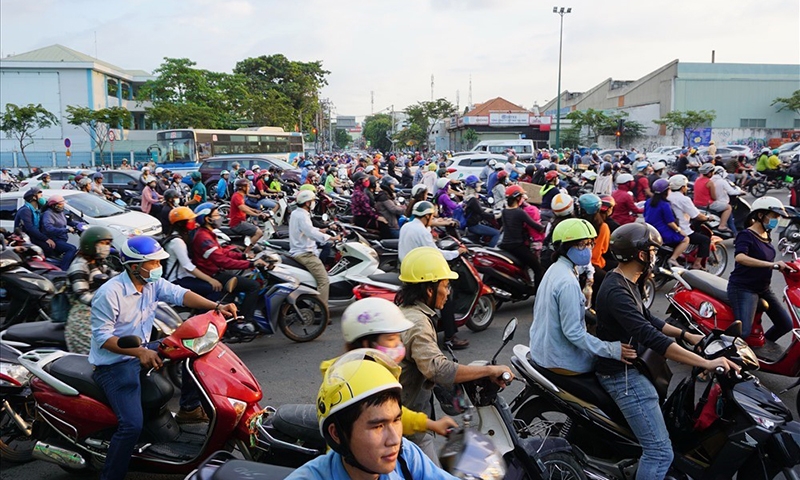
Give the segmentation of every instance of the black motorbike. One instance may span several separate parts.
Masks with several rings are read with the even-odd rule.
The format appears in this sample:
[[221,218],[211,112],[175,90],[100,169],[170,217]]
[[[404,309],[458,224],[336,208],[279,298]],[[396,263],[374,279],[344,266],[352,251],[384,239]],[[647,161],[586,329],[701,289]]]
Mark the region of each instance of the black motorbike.
[[[0,320],[0,331],[12,325],[42,318],[49,319],[47,313],[49,302],[57,292],[57,288],[53,281],[45,276],[27,269],[24,260],[11,248],[7,248],[0,253],[0,286],[4,299],[2,303],[2,320]],[[66,272],[58,271],[53,279],[59,278],[59,290],[66,288]]]
[[32,425],[35,409],[35,404],[32,394],[28,385],[30,374],[24,367],[19,364],[18,358],[21,352],[0,341],[0,455],[4,461],[19,463],[26,462],[32,459],[32,451],[36,441],[32,437]]
[[[727,331],[714,330],[696,347],[696,351],[707,358],[725,357],[742,366],[742,374],[725,374],[721,368],[715,371],[696,404],[695,389],[701,369],[695,368],[667,398],[666,392],[671,373],[665,364],[641,362],[636,368],[650,377],[659,392],[663,414],[672,441],[675,458],[667,478],[717,479],[722,478],[770,479],[779,473],[795,479],[791,469],[800,463],[800,423],[793,421],[790,411],[775,394],[766,389],[749,371],[758,369],[758,359],[741,337],[741,322],[736,322]],[[564,376],[537,365],[531,359],[527,347],[518,345],[514,349],[513,365],[528,382],[528,387],[510,404],[516,419],[535,432],[544,432],[567,439],[591,478],[620,479],[634,478],[642,450],[616,404],[599,383],[594,373]]]

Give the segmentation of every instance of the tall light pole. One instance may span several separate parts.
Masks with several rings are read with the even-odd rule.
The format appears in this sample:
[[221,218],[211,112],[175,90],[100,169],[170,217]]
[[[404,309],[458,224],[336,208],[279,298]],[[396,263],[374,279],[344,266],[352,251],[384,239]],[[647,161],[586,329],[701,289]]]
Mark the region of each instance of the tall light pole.
[[552,12],[560,15],[560,27],[559,50],[558,81],[558,90],[556,120],[557,120],[556,131],[556,148],[560,148],[560,127],[561,83],[562,50],[563,38],[563,25],[564,15],[571,13],[571,7],[554,7]]

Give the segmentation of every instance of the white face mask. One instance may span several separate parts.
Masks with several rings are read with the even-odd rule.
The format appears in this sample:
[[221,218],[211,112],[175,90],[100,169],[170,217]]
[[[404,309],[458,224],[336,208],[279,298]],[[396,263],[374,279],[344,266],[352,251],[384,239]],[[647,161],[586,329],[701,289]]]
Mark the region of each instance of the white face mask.
[[110,253],[111,249],[110,245],[96,245],[96,257],[99,259],[104,259],[108,257]]
[[174,206],[180,206],[180,198],[175,198],[173,201]]

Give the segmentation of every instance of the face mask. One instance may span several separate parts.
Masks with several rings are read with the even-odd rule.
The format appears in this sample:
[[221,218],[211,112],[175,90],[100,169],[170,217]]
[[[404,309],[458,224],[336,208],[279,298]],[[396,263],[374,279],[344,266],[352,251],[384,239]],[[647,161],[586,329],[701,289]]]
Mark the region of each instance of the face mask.
[[40,207],[43,206],[45,206],[46,202],[46,199],[42,197],[41,197],[37,199],[37,202]]
[[161,279],[163,272],[163,267],[159,266],[149,271],[149,276],[146,278],[143,277],[143,280],[147,283],[154,283]]
[[247,179],[252,181],[254,177],[252,176],[247,176]]
[[212,222],[213,226],[216,228],[220,228],[222,225],[223,220],[222,217],[218,217],[220,218],[213,219]]
[[57,212],[63,212],[65,208],[65,207],[60,205],[56,205],[52,207]]
[[175,198],[173,201],[174,206],[180,206],[180,200],[179,198]]
[[392,348],[386,347],[379,345],[375,345],[375,349],[385,354],[394,360],[398,364],[404,359],[406,351],[405,345],[401,343],[397,346]]
[[765,229],[769,231],[773,230],[778,227],[779,219],[777,218],[772,218],[766,223],[768,224],[763,225]]
[[592,253],[592,249],[588,248],[579,249],[573,246],[569,249],[567,253],[567,257],[577,266],[582,266],[590,264]]
[[191,219],[187,221],[186,226],[187,230],[193,230],[197,228],[196,220],[192,219]]
[[110,245],[96,245],[96,252],[95,257],[98,259],[104,259],[106,258],[110,255],[111,247]]

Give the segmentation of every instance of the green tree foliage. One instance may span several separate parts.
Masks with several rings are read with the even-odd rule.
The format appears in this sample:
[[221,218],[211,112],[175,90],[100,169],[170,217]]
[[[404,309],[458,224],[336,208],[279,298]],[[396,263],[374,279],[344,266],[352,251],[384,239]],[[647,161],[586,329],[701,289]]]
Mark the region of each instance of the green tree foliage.
[[132,121],[130,112],[126,108],[116,106],[98,110],[93,110],[87,107],[77,106],[67,106],[67,121],[72,125],[80,127],[89,135],[96,145],[101,156],[109,140],[109,132],[115,128],[130,128]]
[[567,148],[578,148],[581,143],[580,129],[573,126],[562,131],[560,141],[562,147]]
[[387,152],[391,150],[392,146],[392,142],[389,137],[392,130],[392,120],[390,114],[376,114],[365,118],[364,122],[363,133],[365,139],[370,142],[371,147],[379,150],[383,152]]
[[463,141],[467,142],[467,149],[471,149],[474,145],[474,144],[479,138],[477,133],[473,128],[469,128],[463,132],[462,137]]
[[790,97],[779,97],[774,100],[771,104],[773,106],[777,104],[782,104],[778,111],[789,110],[793,111],[796,113],[800,114],[800,90],[796,90]]
[[411,123],[405,128],[396,134],[395,135],[394,140],[403,147],[417,147],[426,144],[427,138],[426,131],[423,130],[421,126],[415,123]]
[[21,153],[30,173],[32,174],[32,169],[24,150],[33,143],[33,135],[40,130],[58,124],[59,122],[56,116],[45,108],[40,104],[30,104],[21,107],[10,103],[6,104],[5,111],[0,118],[0,130],[4,131],[8,139],[14,138],[18,143]]
[[342,129],[336,129],[335,132],[334,141],[337,147],[344,149],[346,147],[352,142],[351,138],[349,134],[346,130]]
[[[427,148],[430,149],[429,138],[435,125],[438,121],[456,114],[456,106],[444,98],[440,98],[433,101],[425,101],[419,102],[406,108],[405,112],[409,117],[409,124],[408,131],[405,135],[412,138],[409,140],[416,140],[420,144],[425,143]],[[424,132],[424,138],[420,138],[420,132]],[[411,128],[415,125],[420,128],[416,129]]]
[[587,131],[585,138],[589,142],[597,142],[599,135],[602,135],[601,130],[609,124],[610,118],[602,111],[589,108],[586,110],[575,110],[566,115],[566,118],[572,121],[572,125],[578,132]]
[[684,141],[686,145],[690,144],[690,137],[691,131],[704,126],[709,125],[713,122],[716,117],[715,111],[699,110],[701,111],[686,110],[688,111],[672,111],[668,113],[662,118],[658,120],[653,120],[653,123],[666,126],[669,129],[681,129],[684,136]]

